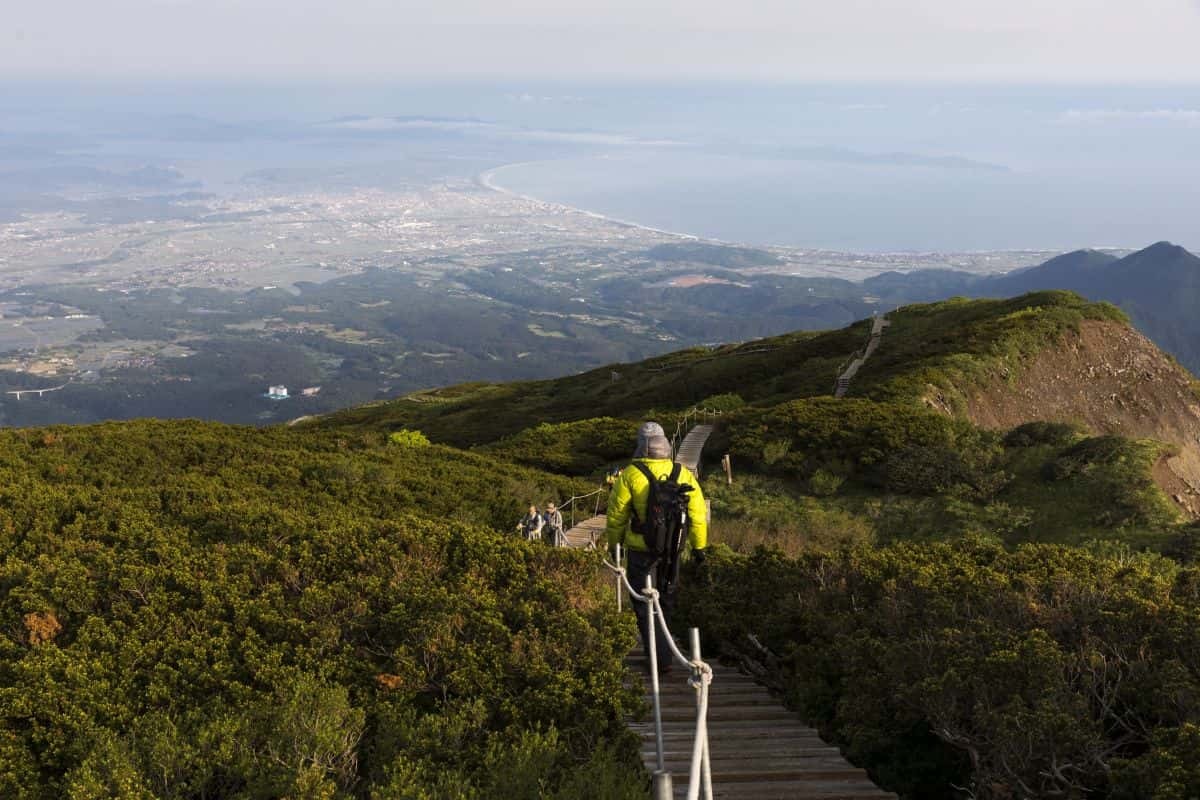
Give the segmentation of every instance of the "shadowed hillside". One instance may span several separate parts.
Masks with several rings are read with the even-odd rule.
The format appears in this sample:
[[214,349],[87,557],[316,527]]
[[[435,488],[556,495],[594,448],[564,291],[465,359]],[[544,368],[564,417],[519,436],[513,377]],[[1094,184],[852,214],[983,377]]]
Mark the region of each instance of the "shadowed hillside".
[[[316,424],[339,429],[391,430],[406,426],[418,428],[435,440],[466,447],[493,441],[528,427],[532,421],[563,422],[602,416],[630,417],[687,408],[717,394],[734,393],[750,405],[765,406],[792,399],[831,394],[836,379],[853,356],[867,344],[871,323],[867,319],[837,331],[799,332],[735,345],[685,350],[633,364],[614,365],[557,380],[500,384],[467,384],[410,395],[397,400],[360,407],[324,417]],[[1086,319],[1125,320],[1121,313],[1109,305],[1089,303],[1066,292],[1046,292],[1000,301],[953,301],[905,307],[890,314],[886,342],[855,382],[850,394],[882,399],[919,400],[930,384],[951,389],[965,381],[984,380],[1007,360],[1016,361],[1052,346]]]
[[[1068,423],[1094,435],[1116,434],[1161,442],[1166,449],[1147,464],[1147,472],[1180,510],[1193,517],[1200,508],[1199,410],[1191,376],[1130,327],[1123,315],[1111,305],[1090,303],[1068,292],[1041,292],[1005,300],[953,300],[905,307],[892,313],[880,345],[853,380],[842,406],[821,400],[831,394],[835,378],[868,341],[869,320],[838,331],[792,334],[727,347],[687,350],[631,365],[619,365],[553,381],[504,385],[476,384],[452,387],[336,414],[314,422],[320,428],[388,431],[404,427],[418,428],[434,439],[465,447],[485,445],[523,461],[585,474],[620,459],[613,431],[583,421],[604,417],[625,420],[625,426],[642,417],[671,418],[694,405],[712,405],[713,399],[731,394],[737,400],[714,444],[728,446],[735,459],[767,473],[778,472],[761,448],[772,446],[772,436],[738,436],[762,417],[802,402],[830,424],[850,431],[854,398],[870,401],[896,429],[880,452],[881,461],[909,446],[918,422],[907,415],[925,412],[990,429],[1006,429],[1037,421]],[[797,432],[798,439],[787,446],[805,447],[805,468],[792,473],[807,481],[820,469],[844,480],[880,484],[882,465],[864,463],[854,468],[852,453],[820,458],[813,451],[845,446]],[[535,419],[544,425],[537,446],[523,446],[517,436]],[[941,441],[952,446],[957,436],[946,433]]]

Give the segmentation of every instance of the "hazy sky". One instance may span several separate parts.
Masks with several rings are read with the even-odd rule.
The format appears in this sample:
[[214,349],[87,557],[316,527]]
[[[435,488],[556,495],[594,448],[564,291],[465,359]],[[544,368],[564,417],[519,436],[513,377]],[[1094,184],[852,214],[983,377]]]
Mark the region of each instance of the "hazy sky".
[[713,77],[797,80],[895,80],[1065,82],[1200,82],[1200,0],[603,0],[132,0],[6,0],[0,19],[0,80],[48,77],[266,79],[326,77],[393,81],[449,78],[650,79]]

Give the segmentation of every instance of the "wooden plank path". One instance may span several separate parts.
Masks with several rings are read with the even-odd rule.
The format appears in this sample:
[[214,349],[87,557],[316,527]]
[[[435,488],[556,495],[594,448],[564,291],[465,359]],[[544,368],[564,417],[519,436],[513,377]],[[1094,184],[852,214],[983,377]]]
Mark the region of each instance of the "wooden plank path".
[[884,329],[891,324],[890,320],[877,316],[874,320],[869,341],[867,346],[861,357],[854,359],[844,373],[837,378],[834,395],[839,398],[844,397],[849,388],[851,382],[859,370],[879,346]]
[[699,424],[690,430],[681,443],[676,454],[675,461],[687,467],[693,474],[697,473],[699,463],[703,447],[714,429],[714,425],[706,424]]
[[566,531],[565,538],[567,547],[578,549],[590,549],[594,547],[605,549],[605,535],[606,519],[605,515],[598,515],[587,519]]
[[[897,797],[878,788],[862,770],[849,764],[835,747],[829,745],[750,676],[709,661],[714,673],[709,692],[708,728],[714,798],[733,800],[883,800]],[[660,677],[666,769],[672,773],[675,798],[686,798],[696,718],[696,691],[687,685],[687,672],[676,666],[670,675]],[[579,549],[605,548],[605,515],[596,515],[577,524],[565,532],[566,546]],[[696,471],[703,447],[714,427],[710,425],[696,425],[681,443],[675,460]],[[657,769],[657,751],[653,717],[628,723],[641,738],[643,763],[651,774]],[[628,656],[626,664],[642,677],[648,708],[652,702],[645,655],[639,647]],[[877,319],[871,344],[875,346],[886,322]]]
[[[737,670],[712,662],[713,681],[710,687],[708,724],[714,798],[733,800],[879,800],[897,797],[877,788],[864,771],[849,764],[836,748],[827,744],[765,688]],[[676,665],[671,674],[660,678],[666,769],[673,774],[676,798],[685,798],[696,722],[695,692],[687,683],[687,673]],[[604,547],[605,516],[588,519],[566,532],[568,546],[577,548]],[[655,732],[652,716],[646,720],[630,721],[630,728],[641,737],[643,762],[650,773],[656,770]],[[643,679],[647,708],[652,704],[645,655],[638,646],[625,661]]]
[[[734,669],[711,662],[714,680],[710,686],[708,726],[714,798],[770,800],[878,800],[897,797],[878,788],[864,771],[849,764],[836,748],[827,744],[793,712],[787,710],[768,690]],[[660,678],[666,769],[672,773],[675,797],[685,798],[695,730],[695,691],[687,683],[687,673],[676,666],[670,675]],[[641,737],[643,763],[649,773],[657,769],[654,723],[652,717],[645,721],[630,722],[631,729]],[[646,659],[639,646],[628,658],[626,663],[644,677]],[[651,702],[648,676],[643,678],[647,705]]]

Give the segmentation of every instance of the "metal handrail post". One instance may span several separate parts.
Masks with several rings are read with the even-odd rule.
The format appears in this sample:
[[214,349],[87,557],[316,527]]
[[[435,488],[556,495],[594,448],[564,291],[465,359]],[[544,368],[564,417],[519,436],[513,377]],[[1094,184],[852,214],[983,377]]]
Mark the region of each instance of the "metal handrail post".
[[[709,746],[706,715],[707,710],[703,695],[707,690],[707,686],[702,681],[696,688],[697,730],[697,737],[700,741],[700,772],[702,795],[705,800],[712,800],[713,795]],[[689,629],[692,661],[699,664],[702,660],[699,632],[698,628],[693,627]],[[693,773],[696,771],[693,763]]]
[[665,751],[662,721],[659,679],[657,657],[656,626],[656,606],[652,578],[649,573],[646,577],[644,595],[648,605],[648,633],[646,645],[648,651],[646,654],[650,669],[652,701],[655,727],[656,745],[656,774],[665,772]]
[[[618,613],[623,610],[623,596],[622,577],[620,572],[616,573],[616,596]],[[622,564],[622,545],[618,542],[615,546],[615,553],[616,563],[619,569]]]
[[661,771],[656,771],[653,776],[653,800],[673,800],[673,793],[672,777],[669,772]]

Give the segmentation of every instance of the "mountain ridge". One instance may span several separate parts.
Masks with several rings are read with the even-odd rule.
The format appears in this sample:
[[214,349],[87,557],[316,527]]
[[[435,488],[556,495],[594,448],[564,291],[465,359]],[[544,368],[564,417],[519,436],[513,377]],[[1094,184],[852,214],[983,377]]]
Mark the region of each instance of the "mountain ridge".
[[[1193,377],[1129,324],[1128,318],[1108,303],[1091,303],[1067,291],[1037,292],[1004,300],[951,300],[896,309],[879,347],[851,384],[848,397],[926,409],[996,431],[1039,421],[1078,425],[1096,434],[1159,439],[1175,451],[1154,474],[1161,488],[1187,517],[1200,516],[1200,412]],[[401,399],[332,414],[309,423],[320,427],[390,431],[411,426],[453,446],[490,448],[528,427],[530,419],[560,427],[563,436],[578,441],[577,424],[593,418],[671,417],[694,405],[712,405],[714,396],[735,395],[746,407],[766,410],[779,404],[829,396],[840,370],[869,341],[870,319],[833,331],[796,333],[712,349],[694,348],[630,364],[618,364],[555,380],[509,384],[470,384],[419,393]],[[1101,392],[1098,375],[1109,381]],[[571,462],[564,453],[554,463]]]

